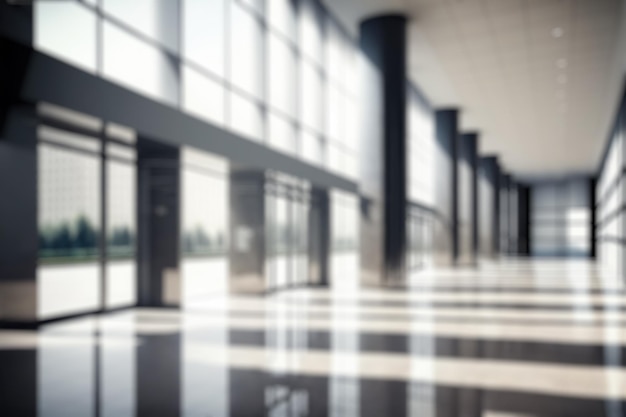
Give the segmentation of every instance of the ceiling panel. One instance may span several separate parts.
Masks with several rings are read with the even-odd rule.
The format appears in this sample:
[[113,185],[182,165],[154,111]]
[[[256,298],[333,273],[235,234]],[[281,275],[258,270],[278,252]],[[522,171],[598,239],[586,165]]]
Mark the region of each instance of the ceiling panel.
[[592,172],[597,166],[620,89],[626,52],[626,30],[622,27],[623,5],[621,0],[392,0],[334,0],[327,5],[354,29],[360,17],[391,9],[402,10],[412,19],[409,42],[410,48],[410,75],[435,106],[455,105],[462,109],[462,127],[481,130],[481,147],[483,152],[498,153],[505,167],[518,175],[529,176],[564,174],[570,172]]

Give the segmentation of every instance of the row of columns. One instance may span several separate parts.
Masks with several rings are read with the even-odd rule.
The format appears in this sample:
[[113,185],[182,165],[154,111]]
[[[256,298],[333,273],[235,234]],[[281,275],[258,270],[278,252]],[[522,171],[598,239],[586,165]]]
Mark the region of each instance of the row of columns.
[[[406,225],[407,211],[407,98],[407,18],[401,14],[372,17],[360,24],[360,46],[365,58],[363,69],[363,126],[360,182],[362,195],[361,248],[362,267],[365,284],[404,284],[406,274],[405,255],[407,251]],[[435,111],[436,141],[440,151],[436,161],[435,200],[439,218],[434,227],[434,261],[441,265],[476,264],[479,255],[494,256],[501,254],[528,254],[528,224],[529,189],[519,186],[507,175],[503,173],[495,156],[479,157],[479,133],[460,131],[460,111],[454,107]],[[486,224],[480,229],[481,212],[483,208],[493,214],[485,218]],[[491,198],[482,195],[491,188]],[[382,258],[376,256],[377,248],[383,254]]]

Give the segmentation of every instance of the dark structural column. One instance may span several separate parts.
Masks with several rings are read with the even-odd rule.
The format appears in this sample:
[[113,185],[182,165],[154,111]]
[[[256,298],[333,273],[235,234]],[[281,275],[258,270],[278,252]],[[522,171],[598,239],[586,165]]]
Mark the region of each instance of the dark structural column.
[[24,103],[18,100],[31,55],[29,50],[7,40],[16,40],[29,47],[32,42],[33,24],[33,12],[32,5],[15,6],[3,1],[0,5],[0,86],[0,324],[11,325],[33,325],[37,318],[37,287],[36,274],[38,253],[37,204],[37,119],[35,106],[31,103]]
[[458,162],[462,169],[459,173],[459,194],[464,197],[459,202],[459,209],[463,214],[459,214],[459,219],[462,219],[465,224],[462,229],[462,246],[462,255],[471,263],[477,262],[479,240],[478,197],[478,158],[477,154],[478,142],[478,133],[471,132],[459,135],[459,157]]
[[138,305],[143,306],[179,306],[181,288],[179,267],[180,261],[180,149],[139,137],[137,145],[138,157],[138,174],[137,178],[138,206]]
[[597,218],[596,195],[596,188],[597,180],[595,177],[591,177],[589,181],[589,187],[590,195],[589,193],[590,226],[589,224],[590,230],[590,256],[593,260],[596,258],[597,244],[597,235],[596,224]]
[[531,193],[531,187],[527,185],[519,184],[518,189],[518,240],[518,254],[524,256],[530,256],[531,238],[530,229],[530,211],[532,194]]
[[500,187],[499,191],[500,209],[500,242],[499,254],[504,255],[509,254],[510,235],[510,231],[509,229],[510,223],[509,187],[511,176],[501,171],[500,178]]
[[499,196],[499,187],[500,171],[497,157],[493,156],[480,157],[480,168],[482,185],[479,192],[480,206],[480,212],[485,220],[480,226],[483,231],[481,240],[482,254],[489,257],[495,257],[499,250],[500,223],[499,218],[500,211]]
[[440,264],[453,264],[457,262],[459,255],[459,220],[458,203],[459,197],[458,174],[458,166],[457,162],[458,156],[458,109],[443,109],[436,111],[436,139],[442,151],[440,158],[437,162],[438,170],[436,178],[436,200],[444,218],[442,225],[437,227],[434,236],[436,256],[436,262]]
[[20,324],[34,324],[37,320],[37,266],[39,245],[37,223],[38,188],[37,183],[38,162],[37,153],[37,120],[34,105],[13,105],[7,114],[6,122],[0,134],[0,322]]
[[[362,161],[361,179],[364,186],[362,253],[364,276],[369,283],[404,283],[405,272],[406,232],[406,110],[406,41],[407,19],[400,15],[386,15],[370,18],[360,24],[360,46],[367,60],[363,83],[366,104],[364,118],[364,148],[368,149]],[[370,256],[375,252],[382,249],[382,261]]]
[[315,187],[311,189],[311,199],[312,203],[309,212],[308,226],[309,234],[309,260],[310,282],[312,285],[329,286],[329,262],[331,246],[330,223],[331,223],[330,200],[328,190]]

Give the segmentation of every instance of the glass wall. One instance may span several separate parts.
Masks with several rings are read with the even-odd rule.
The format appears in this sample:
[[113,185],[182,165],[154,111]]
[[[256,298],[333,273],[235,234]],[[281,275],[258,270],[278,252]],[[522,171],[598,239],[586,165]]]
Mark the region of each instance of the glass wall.
[[266,290],[273,290],[305,285],[310,282],[309,269],[309,213],[312,202],[310,192],[310,185],[306,182],[280,173],[270,172],[267,176],[267,182],[265,188],[266,238],[265,283]]
[[[39,263],[37,277],[39,291],[38,302],[38,317],[42,319],[99,309],[101,296],[99,255],[101,223],[101,196],[99,192],[101,171],[99,154],[101,145],[97,138],[77,136],[67,132],[41,125],[39,132],[38,158],[39,162],[38,182],[39,186]],[[77,147],[66,146],[63,139],[76,140]]]
[[407,137],[407,197],[409,201],[406,224],[407,236],[407,267],[410,272],[417,272],[432,265],[433,253],[433,230],[437,217],[435,185],[435,175],[437,167],[437,147],[435,135],[434,116],[432,109],[420,92],[413,85],[407,84],[407,118],[408,122]]
[[433,213],[418,206],[410,206],[407,218],[407,244],[408,250],[406,262],[409,272],[416,272],[431,267],[432,263],[433,228],[432,224],[433,220]]
[[359,255],[359,199],[354,195],[336,190],[332,190],[330,194],[331,214],[331,237],[330,260],[330,281],[334,290],[353,290],[358,288],[360,282]]
[[39,292],[38,301],[38,317],[42,319],[134,304],[136,300],[136,269],[135,252],[136,218],[135,198],[136,170],[134,143],[134,132],[120,126],[104,125],[97,119],[49,104],[40,104],[38,110],[41,120],[38,130],[38,195],[39,261],[37,276]]
[[106,306],[110,308],[131,305],[135,303],[137,290],[136,283],[136,194],[136,153],[134,147],[135,140],[133,132],[114,126],[109,126],[106,147],[106,194],[107,198],[106,223],[107,228],[105,273],[106,281]]
[[340,175],[355,178],[358,170],[357,93],[356,69],[358,54],[354,41],[320,3],[314,0],[275,0],[264,2],[237,0],[145,0],[139,1],[105,0],[98,2],[69,0],[61,2],[35,2],[35,44],[37,48],[84,70],[101,76],[151,98],[180,109],[191,115],[231,130],[243,136],[332,171]]
[[531,251],[534,256],[590,256],[590,205],[589,180],[585,178],[574,180],[540,183],[532,186],[531,227]]
[[624,155],[625,150],[623,129],[621,128],[623,108],[616,122],[616,128],[609,143],[607,151],[596,186],[596,223],[597,255],[605,272],[612,276],[624,277],[624,240],[625,235],[623,209],[626,183],[623,181]]
[[223,159],[210,154],[189,148],[183,148],[182,155],[181,248],[182,304],[183,308],[200,308],[209,306],[212,299],[226,294],[228,290],[228,274],[229,221],[228,200],[229,187],[228,178],[228,163]]

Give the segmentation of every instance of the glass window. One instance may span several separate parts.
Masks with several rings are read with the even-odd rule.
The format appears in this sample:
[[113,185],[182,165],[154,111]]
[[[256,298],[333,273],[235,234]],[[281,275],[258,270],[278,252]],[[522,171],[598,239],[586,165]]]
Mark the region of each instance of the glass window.
[[135,204],[136,186],[135,166],[128,163],[108,160],[108,179],[107,184],[108,202],[108,229],[107,256],[110,258],[133,258],[135,253],[136,215]]
[[321,164],[323,160],[323,147],[321,141],[318,136],[306,131],[301,131],[301,138],[300,142],[301,146],[301,157],[305,160],[314,164]]
[[326,39],[326,64],[327,72],[330,78],[339,85],[343,85],[343,74],[344,64],[343,60],[344,56],[342,34],[335,24],[327,23],[326,28],[327,28]]
[[248,137],[248,138],[257,140],[263,138],[263,120],[262,113],[259,106],[240,96],[234,93],[230,95],[230,105],[229,124],[233,131]]
[[135,257],[136,249],[136,170],[133,164],[109,160],[107,175],[107,216],[107,243],[106,304],[108,308],[134,304],[136,300],[136,266]]
[[175,64],[170,60],[159,50],[141,41],[110,24],[105,22],[104,27],[104,75],[111,79],[152,97],[163,100],[171,104],[175,104],[177,100],[177,72]]
[[258,13],[262,14],[264,11],[264,0],[239,0],[240,2],[244,4]]
[[225,98],[223,85],[209,78],[190,68],[185,66],[183,69],[183,108],[194,115],[199,116],[207,120],[221,125],[224,121],[224,112]]
[[269,101],[271,105],[282,112],[294,117],[296,116],[295,85],[296,58],[294,53],[288,45],[276,36],[270,34],[268,55],[269,63],[269,72],[268,76],[269,86]]
[[[355,154],[358,152],[359,146],[359,137],[358,130],[359,126],[358,115],[358,108],[356,103],[351,97],[344,95],[343,100],[344,130],[342,135],[344,146]],[[432,153],[429,153],[429,158],[433,158]]]
[[290,39],[295,39],[295,13],[294,0],[267,0],[268,16],[269,22],[272,27]]
[[225,13],[225,0],[184,0],[183,9],[183,56],[188,59],[200,65],[219,76],[224,76],[224,41],[225,27],[224,23]]
[[291,154],[295,154],[297,150],[296,135],[296,130],[293,124],[277,116],[270,114],[269,119],[269,144],[274,147],[284,152]]
[[263,35],[261,27],[259,23],[254,16],[233,2],[231,9],[230,46],[230,77],[233,84],[245,91],[257,97],[261,98],[262,94],[262,54],[261,56]]
[[344,123],[345,119],[343,111],[344,109],[344,102],[343,97],[340,91],[332,85],[327,85],[326,104],[325,108],[326,110],[326,132],[327,136],[334,140],[342,142],[344,141]]
[[327,148],[327,168],[335,172],[339,173],[342,169],[341,164],[342,166],[342,160],[343,156],[340,150],[336,146],[332,146],[330,143]]
[[178,51],[178,0],[103,0],[103,8],[105,13],[110,15],[144,35],[173,51]]
[[319,72],[312,66],[302,61],[301,66],[300,97],[300,106],[301,120],[303,124],[318,131],[321,131],[321,103],[322,81]]
[[38,49],[92,72],[96,71],[96,16],[86,8],[76,2],[47,2],[37,1],[34,6],[35,22],[35,44]]
[[100,198],[98,185],[100,184],[100,165],[97,157],[49,145],[41,144],[39,148],[39,221],[40,244],[39,257],[45,261],[82,262],[95,259],[98,253],[98,241],[100,218]]
[[303,0],[300,5],[300,17],[299,21],[300,37],[300,46],[301,50],[304,54],[318,63],[321,63],[322,59],[322,22],[319,11],[313,0]]

